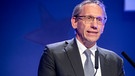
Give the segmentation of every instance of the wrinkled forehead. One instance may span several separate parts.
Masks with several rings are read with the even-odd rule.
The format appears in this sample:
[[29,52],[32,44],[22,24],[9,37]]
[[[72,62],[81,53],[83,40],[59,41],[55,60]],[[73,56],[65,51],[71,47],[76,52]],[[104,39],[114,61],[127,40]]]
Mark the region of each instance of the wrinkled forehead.
[[87,4],[83,5],[81,9],[80,10],[80,14],[91,15],[91,14],[95,16],[104,16],[104,12],[102,8],[97,4],[93,3],[89,3],[91,4]]

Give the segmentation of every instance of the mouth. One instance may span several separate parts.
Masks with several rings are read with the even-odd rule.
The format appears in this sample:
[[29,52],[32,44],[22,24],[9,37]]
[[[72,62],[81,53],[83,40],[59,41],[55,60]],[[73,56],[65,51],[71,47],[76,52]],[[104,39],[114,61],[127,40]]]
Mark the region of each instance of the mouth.
[[95,31],[87,31],[87,33],[97,34],[99,32]]
[[87,31],[87,34],[90,35],[97,35],[99,33],[96,31]]

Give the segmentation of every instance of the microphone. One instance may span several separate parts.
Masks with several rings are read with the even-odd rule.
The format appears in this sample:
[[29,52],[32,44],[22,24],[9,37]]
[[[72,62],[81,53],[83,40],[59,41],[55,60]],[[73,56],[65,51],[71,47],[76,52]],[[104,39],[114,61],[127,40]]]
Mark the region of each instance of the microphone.
[[95,51],[95,67],[96,71],[94,75],[95,76],[97,72],[98,67],[99,69],[98,63],[98,59],[99,51],[97,51],[99,50]]
[[126,60],[127,58],[127,60],[135,69],[135,62],[133,62],[129,56],[123,51],[121,54],[123,55]]
[[98,69],[99,68],[98,63],[98,53],[100,52],[96,51],[95,52],[95,69]]

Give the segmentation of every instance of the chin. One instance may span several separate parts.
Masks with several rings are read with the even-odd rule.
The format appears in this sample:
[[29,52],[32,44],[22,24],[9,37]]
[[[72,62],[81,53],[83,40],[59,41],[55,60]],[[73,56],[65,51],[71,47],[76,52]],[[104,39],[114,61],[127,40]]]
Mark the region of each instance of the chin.
[[96,39],[87,39],[87,42],[92,43],[94,43],[98,40]]
[[86,39],[91,42],[96,42],[99,38],[100,37],[91,37]]

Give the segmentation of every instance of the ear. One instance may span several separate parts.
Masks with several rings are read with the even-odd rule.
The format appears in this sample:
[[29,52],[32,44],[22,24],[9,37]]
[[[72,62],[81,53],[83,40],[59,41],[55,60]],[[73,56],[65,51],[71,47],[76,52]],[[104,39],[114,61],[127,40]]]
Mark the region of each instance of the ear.
[[77,21],[75,17],[72,17],[71,20],[71,24],[74,29],[78,28],[77,27]]

